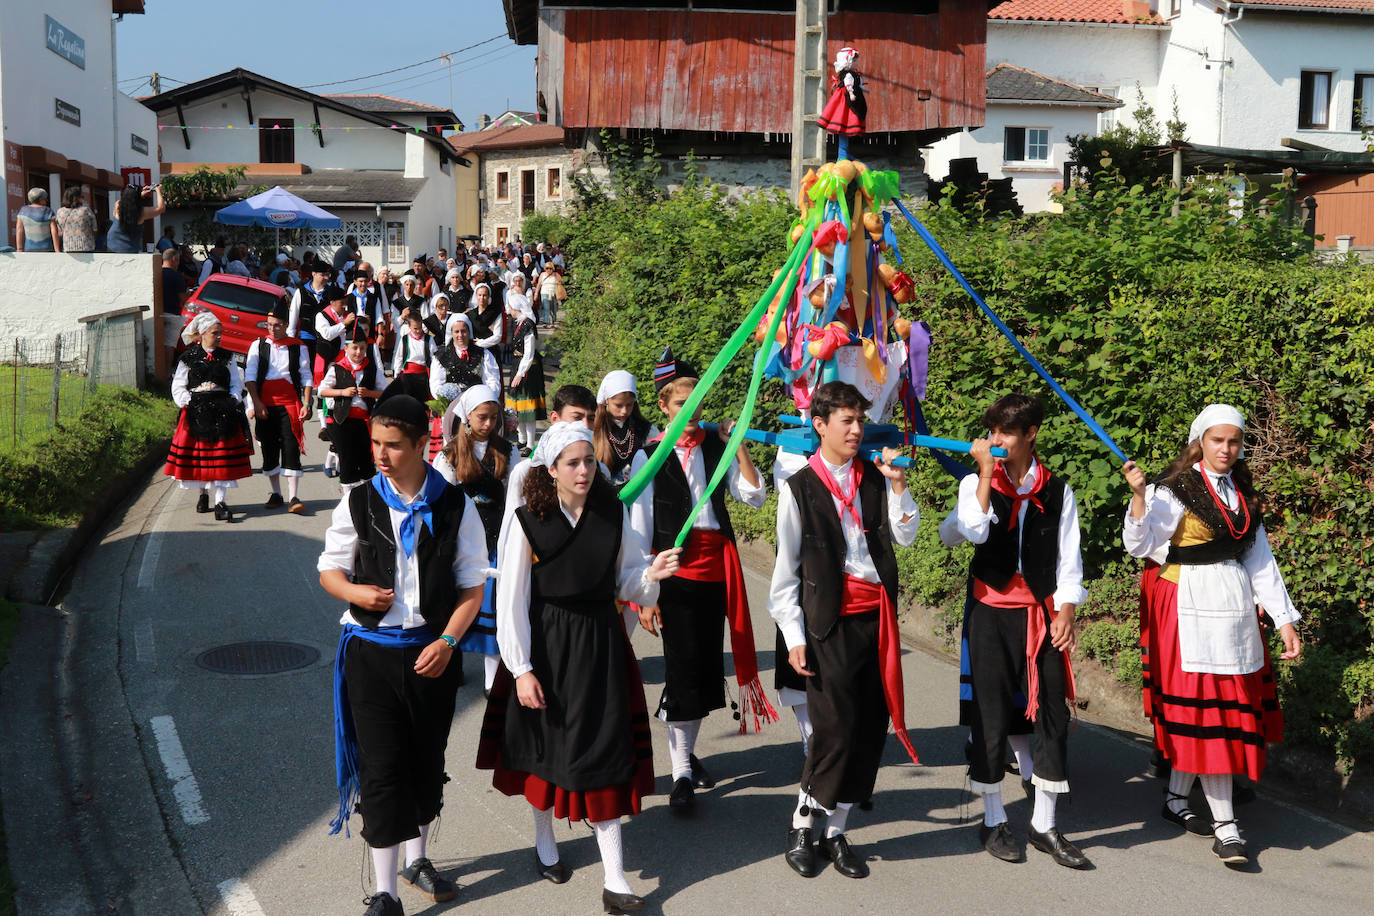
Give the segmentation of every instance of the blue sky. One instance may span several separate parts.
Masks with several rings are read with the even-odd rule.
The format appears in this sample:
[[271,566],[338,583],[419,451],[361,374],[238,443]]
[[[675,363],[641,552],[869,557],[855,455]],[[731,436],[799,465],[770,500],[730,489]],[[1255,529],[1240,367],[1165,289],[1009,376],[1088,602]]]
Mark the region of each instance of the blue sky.
[[[117,27],[119,88],[134,96],[151,93],[145,78],[155,70],[163,76],[162,91],[239,67],[300,87],[329,82],[310,90],[321,93],[378,93],[450,108],[473,130],[481,112],[495,116],[506,109],[535,109],[534,46],[517,47],[507,36],[501,0],[411,0],[403,3],[342,0],[320,3],[274,0],[238,0],[233,5],[147,0],[146,15],[128,15]],[[364,79],[359,78],[416,63],[481,42],[485,43],[452,56],[452,81],[443,60]]]

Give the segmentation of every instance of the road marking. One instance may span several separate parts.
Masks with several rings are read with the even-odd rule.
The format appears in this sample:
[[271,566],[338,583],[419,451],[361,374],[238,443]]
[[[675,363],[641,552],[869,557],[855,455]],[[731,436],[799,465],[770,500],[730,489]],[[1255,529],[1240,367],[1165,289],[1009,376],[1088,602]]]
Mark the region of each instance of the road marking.
[[158,750],[184,821],[190,826],[208,822],[210,818],[203,805],[200,791],[181,744],[174,721],[170,716],[152,717],[150,723],[157,741]]
[[176,502],[177,489],[173,488],[165,499],[149,536],[148,543],[141,562],[137,584],[139,588],[147,588],[153,585],[164,539],[167,517]]
[[230,916],[265,916],[265,912],[261,907],[251,889],[246,883],[239,879],[229,879],[217,885]]
[[134,637],[136,660],[141,663],[155,664],[156,655],[155,651],[154,630],[152,620],[148,619],[137,625]]

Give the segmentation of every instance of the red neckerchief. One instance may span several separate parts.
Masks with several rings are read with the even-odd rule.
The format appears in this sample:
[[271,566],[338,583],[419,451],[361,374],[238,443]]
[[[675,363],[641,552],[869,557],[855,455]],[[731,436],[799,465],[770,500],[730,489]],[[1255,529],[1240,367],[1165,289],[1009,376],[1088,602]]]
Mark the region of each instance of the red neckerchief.
[[836,480],[818,451],[810,456],[808,463],[831,495],[841,503],[841,517],[845,508],[850,512],[859,528],[864,529],[860,511],[855,502],[862,476],[862,464],[856,460],[851,460],[851,492],[846,496],[841,490]]
[[343,366],[349,371],[355,375],[363,370],[370,362],[369,358],[365,356],[361,363],[355,366],[351,362],[345,353],[341,353],[336,361]]
[[1004,462],[998,461],[990,483],[993,489],[1012,500],[1011,516],[1009,530],[1014,530],[1018,521],[1021,504],[1028,501],[1043,512],[1043,505],[1036,496],[1050,476],[1043,463],[1035,460],[1035,476],[1031,489],[1026,493],[1019,493],[1017,485],[1011,481]]
[[676,443],[676,447],[686,449],[686,453],[681,459],[684,472],[688,470],[691,460],[692,452],[705,441],[705,431],[699,427],[694,433],[683,433]]

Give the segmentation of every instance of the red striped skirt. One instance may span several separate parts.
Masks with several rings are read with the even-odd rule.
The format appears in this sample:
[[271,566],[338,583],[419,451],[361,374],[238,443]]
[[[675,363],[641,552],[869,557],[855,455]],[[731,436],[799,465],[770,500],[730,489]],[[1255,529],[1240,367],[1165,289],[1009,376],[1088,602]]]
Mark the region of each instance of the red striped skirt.
[[213,440],[195,437],[189,428],[185,409],[180,414],[163,473],[179,480],[212,481],[236,480],[253,475],[251,460],[253,449],[251,442],[243,432],[236,430],[223,438]]
[[1262,669],[1244,676],[1186,672],[1181,669],[1177,627],[1177,584],[1159,577],[1160,567],[1149,563],[1142,576],[1141,603],[1141,641],[1144,687],[1143,691],[1144,711],[1154,724],[1155,742],[1177,770],[1202,774],[1244,773],[1252,780],[1260,780],[1266,761],[1267,743],[1282,741],[1283,723],[1267,647]]

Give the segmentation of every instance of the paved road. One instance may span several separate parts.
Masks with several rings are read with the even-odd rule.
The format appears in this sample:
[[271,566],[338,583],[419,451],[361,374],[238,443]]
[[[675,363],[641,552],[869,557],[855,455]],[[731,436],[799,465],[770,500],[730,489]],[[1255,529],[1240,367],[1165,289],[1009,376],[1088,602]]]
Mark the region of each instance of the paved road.
[[[360,840],[325,835],[337,802],[332,765],[331,668],[340,608],[318,588],[314,565],[337,490],[322,474],[305,477],[306,518],[258,509],[267,487],[259,476],[230,495],[243,514],[231,525],[192,512],[193,496],[158,475],[120,516],[78,571],[63,607],[79,621],[68,665],[86,736],[81,826],[97,849],[95,885],[125,913],[358,914],[368,867]],[[703,727],[699,752],[720,781],[688,820],[672,816],[660,794],[624,830],[631,885],[664,913],[935,912],[961,913],[1072,912],[1369,912],[1374,892],[1374,845],[1370,836],[1266,797],[1240,811],[1256,864],[1246,873],[1229,872],[1212,857],[1208,841],[1186,836],[1157,817],[1162,786],[1141,776],[1149,751],[1138,739],[1083,723],[1071,737],[1074,795],[1061,809],[1061,825],[1095,862],[1095,871],[1069,872],[1033,850],[1025,864],[1003,864],[982,852],[975,837],[982,807],[967,792],[956,711],[956,672],[947,662],[910,650],[904,658],[909,724],[925,766],[900,765],[897,744],[891,740],[872,812],[851,817],[850,838],[871,860],[873,877],[856,883],[831,870],[808,882],[789,872],[780,855],[802,759],[791,715],[759,736],[738,737],[720,712]],[[600,912],[601,871],[594,839],[587,827],[560,825],[557,834],[574,879],[561,888],[533,879],[532,824],[526,803],[497,794],[472,764],[481,714],[480,665],[470,658],[450,741],[446,813],[431,852],[436,864],[462,884],[458,904],[435,905],[403,888],[408,913]],[[321,653],[312,666],[280,675],[248,677],[210,673],[194,662],[200,652],[240,640],[299,642]],[[639,630],[634,638],[652,705],[664,668],[656,639]],[[766,576],[747,571],[759,647],[772,649],[772,628],[762,608]],[[1009,778],[1008,813],[1023,838],[1030,806]],[[668,759],[663,728],[654,728],[655,760],[662,775]],[[761,652],[761,668],[772,668],[772,652]],[[67,912],[57,902],[33,912]]]

